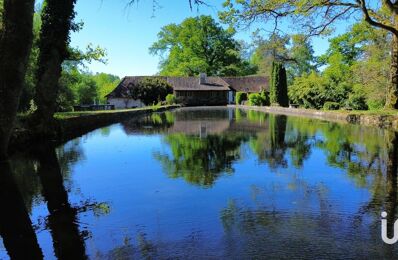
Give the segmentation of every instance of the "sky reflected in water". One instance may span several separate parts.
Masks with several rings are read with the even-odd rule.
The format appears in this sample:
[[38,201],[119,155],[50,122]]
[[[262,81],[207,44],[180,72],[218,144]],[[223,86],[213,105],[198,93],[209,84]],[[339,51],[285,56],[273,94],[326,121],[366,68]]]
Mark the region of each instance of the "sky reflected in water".
[[[396,258],[398,254],[396,247],[383,244],[380,235],[380,213],[385,209],[390,225],[397,217],[397,181],[398,137],[395,132],[373,128],[327,122],[305,118],[280,116],[259,112],[220,108],[186,108],[169,112],[157,113],[100,129],[58,147],[44,144],[31,154],[16,154],[10,164],[0,165],[1,171],[6,173],[0,181],[1,188],[0,199],[10,210],[0,217],[0,259],[17,256],[23,246],[25,255],[38,256],[43,255],[47,258],[133,259],[140,258],[237,258]],[[16,235],[23,235],[24,239],[16,240]],[[392,237],[392,224],[388,231]]]

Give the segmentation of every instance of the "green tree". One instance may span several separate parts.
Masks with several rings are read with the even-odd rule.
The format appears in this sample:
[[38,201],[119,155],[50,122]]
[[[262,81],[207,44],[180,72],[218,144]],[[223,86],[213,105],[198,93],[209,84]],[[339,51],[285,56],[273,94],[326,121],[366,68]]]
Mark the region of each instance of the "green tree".
[[181,24],[171,24],[162,28],[158,35],[158,41],[153,44],[150,48],[150,53],[161,56],[162,60],[160,64],[160,74],[170,76],[193,76],[203,72],[209,75],[226,75],[230,76],[251,74],[255,74],[255,68],[250,67],[250,64],[242,59],[240,49],[239,43],[233,39],[233,33],[224,29],[209,16],[202,16],[198,17],[185,19]]
[[251,57],[251,62],[258,67],[258,73],[264,75],[271,77],[272,67],[272,63],[275,61],[284,63],[287,69],[289,86],[293,81],[294,77],[300,76],[304,73],[308,73],[312,70],[316,70],[316,60],[312,46],[307,37],[301,34],[289,35],[281,35],[274,32],[268,39],[264,39],[256,33],[254,39],[254,44],[256,47]]
[[99,98],[101,102],[105,102],[106,100],[105,96],[115,89],[115,87],[119,84],[120,80],[121,79],[117,76],[110,74],[102,73],[98,73],[94,75],[93,74],[92,78],[96,83],[98,87],[99,97]]
[[305,35],[301,34],[296,34],[291,36],[292,41],[292,45],[289,51],[292,61],[292,62],[288,64],[287,69],[289,86],[295,77],[303,75],[305,73],[309,73],[314,70],[317,70],[317,60],[314,55],[314,51],[312,46],[308,39]]
[[264,39],[256,32],[253,40],[256,47],[251,57],[251,62],[258,67],[258,73],[266,76],[271,77],[272,71],[272,65],[274,61],[281,62],[286,62],[290,60],[288,46],[290,39],[290,37],[286,35],[282,36],[276,33],[271,34],[270,39]]
[[332,0],[322,1],[314,0],[292,1],[288,0],[266,1],[256,1],[226,0],[224,3],[225,11],[220,14],[220,18],[224,21],[232,25],[246,23],[251,23],[260,19],[266,22],[273,22],[276,28],[280,24],[279,21],[284,18],[290,19],[295,21],[296,28],[303,28],[303,34],[310,36],[328,34],[334,23],[338,21],[348,21],[350,17],[356,14],[360,14],[365,22],[374,27],[384,30],[392,35],[393,39],[391,43],[392,51],[391,50],[390,83],[387,89],[387,97],[385,106],[388,108],[398,108],[398,13],[398,2],[390,0],[380,0],[371,2],[370,0],[358,0],[336,1]]
[[138,86],[132,89],[131,94],[132,98],[136,99],[140,99],[145,105],[149,105],[160,101],[164,101],[167,95],[172,93],[172,88],[170,84],[166,81],[160,78],[152,78],[148,77],[143,79],[139,82]]
[[0,39],[0,130],[0,161],[7,157],[8,144],[12,132],[22,90],[33,37],[32,30],[33,26],[34,0],[5,0],[3,4],[2,19],[2,25]]
[[273,62],[272,71],[271,85],[270,90],[270,103],[286,107],[289,105],[289,102],[287,90],[287,81],[286,70],[282,64],[283,63],[277,62]]

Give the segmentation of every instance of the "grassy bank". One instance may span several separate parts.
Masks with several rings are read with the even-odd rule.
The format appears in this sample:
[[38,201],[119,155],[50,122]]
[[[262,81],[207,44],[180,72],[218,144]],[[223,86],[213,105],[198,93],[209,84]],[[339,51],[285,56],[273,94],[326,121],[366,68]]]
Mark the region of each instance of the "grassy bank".
[[44,133],[36,132],[33,127],[31,127],[34,122],[29,122],[29,117],[26,115],[19,115],[15,130],[12,136],[10,144],[10,151],[12,152],[16,150],[24,149],[29,146],[42,142],[46,142],[50,141],[56,143],[61,143],[76,138],[96,129],[102,127],[115,123],[121,122],[132,118],[138,116],[159,111],[159,112],[176,108],[180,106],[152,106],[142,108],[118,110],[92,111],[57,113],[55,116],[55,123],[54,130],[50,133]]

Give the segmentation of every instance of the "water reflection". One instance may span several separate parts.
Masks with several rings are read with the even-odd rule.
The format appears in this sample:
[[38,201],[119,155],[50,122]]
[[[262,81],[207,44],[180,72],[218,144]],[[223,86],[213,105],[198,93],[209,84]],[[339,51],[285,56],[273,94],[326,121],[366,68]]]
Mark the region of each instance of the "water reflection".
[[[16,154],[12,161],[12,166],[8,163],[1,163],[0,198],[5,210],[0,215],[2,240],[9,256],[13,259],[43,259],[43,254],[37,240],[36,233],[42,230],[49,230],[52,238],[54,256],[60,259],[86,259],[87,255],[85,251],[85,240],[89,235],[89,230],[83,230],[79,224],[78,214],[92,210],[97,217],[109,213],[109,206],[105,203],[98,203],[83,199],[79,205],[72,206],[69,201],[65,182],[71,181],[71,167],[84,158],[78,138],[61,148],[55,148],[50,144],[44,144],[38,147],[32,152],[26,155]],[[40,215],[34,226],[31,221],[28,213],[32,214],[33,208],[40,206],[43,199],[48,210],[48,215]]]
[[43,256],[37,240],[37,238],[30,219],[21,194],[15,182],[11,168],[8,162],[0,162],[0,202],[3,209],[0,215],[0,234],[3,240],[3,243],[10,257],[14,259],[41,259]]
[[[2,164],[1,172],[9,172],[2,176],[0,198],[9,211],[1,217],[1,235],[9,256],[20,253],[21,245],[29,249],[22,252],[31,259],[44,256],[75,259],[94,258],[104,259],[159,258],[339,258],[397,258],[398,252],[394,247],[383,244],[380,238],[380,213],[387,210],[389,237],[393,235],[393,222],[397,219],[398,181],[397,175],[398,159],[398,133],[391,131],[344,124],[339,124],[304,118],[273,115],[260,112],[220,108],[203,109],[190,108],[148,115],[98,130],[59,147],[42,144],[32,155],[19,155],[12,159],[12,168]],[[22,239],[16,240],[14,234],[23,234]]]
[[60,259],[86,259],[86,257],[83,235],[80,233],[77,222],[77,209],[72,207],[68,200],[68,196],[63,183],[63,178],[57,156],[54,148],[48,147],[41,147],[37,154],[39,165],[36,173],[39,175],[43,189],[43,196],[46,202],[49,213],[48,222],[49,228],[51,232],[55,254],[56,257]]

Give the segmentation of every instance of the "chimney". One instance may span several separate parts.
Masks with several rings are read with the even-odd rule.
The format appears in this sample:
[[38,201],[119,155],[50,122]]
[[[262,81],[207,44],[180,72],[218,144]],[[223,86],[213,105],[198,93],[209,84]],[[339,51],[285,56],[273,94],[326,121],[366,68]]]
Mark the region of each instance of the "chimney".
[[206,83],[206,77],[207,77],[206,73],[200,73],[199,80],[199,82],[201,85]]

